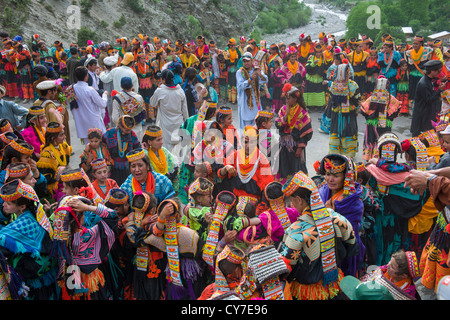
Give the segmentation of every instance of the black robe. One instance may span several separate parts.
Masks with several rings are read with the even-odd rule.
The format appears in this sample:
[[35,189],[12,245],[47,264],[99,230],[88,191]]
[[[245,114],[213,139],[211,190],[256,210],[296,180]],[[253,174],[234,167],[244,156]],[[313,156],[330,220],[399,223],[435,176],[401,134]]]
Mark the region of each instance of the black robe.
[[440,90],[434,90],[432,80],[431,78],[425,75],[420,80],[416,88],[414,108],[410,131],[411,131],[413,137],[417,137],[420,133],[425,132],[434,128],[431,121],[437,121],[437,117],[440,112],[442,103],[440,98],[441,92]]

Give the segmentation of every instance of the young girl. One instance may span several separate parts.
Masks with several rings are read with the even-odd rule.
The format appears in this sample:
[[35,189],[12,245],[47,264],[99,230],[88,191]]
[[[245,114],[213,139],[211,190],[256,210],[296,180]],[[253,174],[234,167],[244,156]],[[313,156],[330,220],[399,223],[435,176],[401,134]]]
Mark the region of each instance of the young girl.
[[46,177],[48,190],[52,196],[58,186],[58,182],[56,179],[59,167],[67,167],[69,163],[73,149],[65,140],[65,134],[61,125],[56,122],[50,122],[47,126],[47,130],[45,136],[45,143],[42,147],[41,157],[36,164],[40,172]]
[[158,126],[152,125],[147,127],[147,128],[142,139],[142,145],[145,152],[148,156],[150,160],[152,170],[164,175],[168,176],[174,186],[174,188],[179,185],[173,182],[177,177],[178,168],[177,163],[177,158],[169,151],[163,146],[162,129]]
[[216,121],[220,126],[224,134],[223,138],[233,145],[236,150],[240,143],[239,136],[237,130],[233,124],[232,111],[230,107],[224,105],[219,107],[216,114]]
[[26,117],[26,127],[21,133],[25,141],[31,144],[34,148],[34,154],[37,159],[40,159],[41,146],[45,144],[45,137],[47,122],[47,120],[44,108],[40,106],[31,106],[28,114]]
[[57,280],[58,285],[62,292],[62,300],[111,300],[111,294],[107,290],[104,273],[99,269],[99,265],[106,259],[115,241],[118,219],[115,211],[107,208],[102,204],[95,205],[88,199],[78,196],[66,196],[60,202],[58,207],[55,211],[55,216],[53,222],[54,236],[52,249],[59,262]]
[[369,52],[369,56],[367,60],[366,82],[365,95],[366,100],[371,94],[372,94],[381,69],[378,63],[378,58],[377,49],[376,47],[372,47]]
[[273,111],[276,114],[278,114],[279,110],[283,104],[282,89],[286,81],[286,76],[285,72],[281,69],[281,65],[282,65],[278,59],[274,60],[274,70],[271,76],[273,83],[272,101]]
[[271,129],[273,124],[273,120],[274,114],[268,111],[259,111],[255,119],[255,123],[258,130],[259,142],[261,146],[261,150],[268,158],[271,155],[272,139]]
[[92,171],[91,162],[96,159],[105,159],[107,166],[111,168],[113,166],[114,162],[111,157],[106,144],[102,140],[102,131],[97,128],[92,128],[88,130],[88,138],[89,142],[86,146],[84,151],[80,156],[80,167],[83,168],[86,173],[92,179]]
[[0,196],[4,202],[4,206],[3,211],[9,215],[15,215],[16,219],[0,230],[0,244],[2,251],[8,262],[23,279],[30,290],[27,299],[32,300],[53,300],[57,298],[56,285],[57,261],[51,257],[52,239],[54,233],[51,225],[37,196],[32,187],[26,184],[19,179],[17,179],[2,186],[0,190]]
[[213,182],[214,172],[212,165],[208,162],[204,161],[206,162],[196,164],[194,168],[194,174],[193,172],[194,177],[194,181],[195,180],[201,177],[204,178],[208,179],[209,181]]
[[398,68],[396,77],[397,83],[397,93],[396,97],[401,103],[400,114],[404,115],[408,115],[410,113],[409,98],[409,70],[407,62],[405,59],[401,59],[399,68]]
[[66,168],[61,174],[61,180],[63,183],[63,191],[66,196],[81,196],[86,198],[93,202],[95,206],[96,205],[103,202],[102,198],[98,195],[96,190],[93,187],[88,177],[82,168],[78,168],[74,169]]
[[157,218],[156,212],[157,202],[156,198],[150,193],[144,192],[134,194],[131,207],[133,211],[129,216],[128,221],[126,225],[127,239],[135,248],[133,251],[135,254],[132,265],[133,271],[132,281],[133,293],[133,298],[137,300],[156,300],[160,299],[164,296],[165,286],[165,272],[163,254],[156,248],[145,242],[141,235],[147,233]]
[[190,228],[194,230],[199,234],[200,238],[206,241],[209,223],[211,222],[212,216],[211,210],[212,200],[212,195],[214,184],[206,178],[198,178],[189,186],[189,203],[184,210],[188,219],[187,223]]
[[119,187],[116,181],[108,178],[109,174],[109,169],[105,160],[106,159],[96,159],[90,163],[92,170],[92,175],[94,178],[92,185],[96,191],[99,196],[104,200],[105,200],[108,194],[111,189]]

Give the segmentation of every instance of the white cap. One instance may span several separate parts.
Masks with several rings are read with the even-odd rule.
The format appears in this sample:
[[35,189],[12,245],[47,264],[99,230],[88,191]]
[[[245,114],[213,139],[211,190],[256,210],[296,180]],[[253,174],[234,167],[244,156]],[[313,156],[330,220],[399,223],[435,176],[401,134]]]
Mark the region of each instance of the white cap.
[[441,136],[443,133],[443,135],[450,134],[450,125],[448,125],[445,130],[441,131],[440,132]]
[[249,52],[245,52],[243,55],[242,59],[245,60],[249,60],[253,59],[253,57],[251,53]]
[[55,88],[57,86],[55,81],[53,80],[46,80],[37,84],[36,87],[39,90],[47,90],[53,88]]
[[109,56],[104,58],[103,63],[108,66],[112,66],[117,64],[118,62],[118,56],[116,55],[112,56]]

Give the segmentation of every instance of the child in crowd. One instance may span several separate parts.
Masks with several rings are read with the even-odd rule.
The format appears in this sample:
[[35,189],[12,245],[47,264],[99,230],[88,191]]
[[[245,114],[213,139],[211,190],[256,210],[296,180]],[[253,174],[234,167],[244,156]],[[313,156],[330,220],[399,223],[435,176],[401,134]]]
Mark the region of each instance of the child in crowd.
[[103,199],[98,195],[96,191],[93,187],[89,178],[82,168],[78,168],[74,169],[66,168],[61,174],[61,180],[63,183],[63,191],[66,196],[82,196],[92,201],[95,205],[103,202]]
[[119,187],[116,181],[108,178],[110,169],[107,165],[106,160],[101,158],[93,160],[90,164],[92,171],[92,175],[94,179],[92,185],[96,191],[99,196],[104,200],[105,200],[108,194],[111,189]]
[[255,122],[258,130],[258,134],[260,146],[260,150],[267,156],[265,157],[271,157],[272,137],[271,130],[273,123],[273,119],[274,115],[273,112],[267,111],[259,111],[255,119]]
[[223,132],[224,136],[223,138],[233,145],[236,151],[239,144],[239,135],[234,125],[233,126],[232,109],[227,106],[220,106],[216,114],[216,121],[220,126]]
[[90,178],[93,178],[92,171],[91,162],[96,159],[105,159],[107,166],[111,168],[114,163],[111,158],[110,154],[106,145],[102,140],[102,131],[97,128],[92,128],[88,130],[88,138],[87,136],[89,142],[86,146],[83,152],[80,156],[80,166],[86,173]]
[[200,177],[195,180],[190,186],[188,191],[189,197],[189,203],[184,210],[187,220],[188,226],[199,234],[200,238],[206,241],[208,233],[208,227],[212,220],[211,205],[212,207],[212,195],[214,184],[208,179]]
[[396,77],[397,83],[397,93],[396,97],[401,103],[400,114],[404,115],[408,115],[413,110],[410,110],[409,101],[409,71],[407,61],[404,59],[402,59],[398,68]]
[[[178,161],[176,157],[168,150],[163,146],[163,142],[162,129],[158,126],[152,125],[147,127],[147,128],[142,139],[142,145],[145,152],[148,156],[150,160],[151,164],[151,169],[154,171],[167,176],[172,182],[174,186],[178,187],[178,183],[173,183],[178,180],[177,176],[178,170]],[[178,189],[174,189],[177,191]]]

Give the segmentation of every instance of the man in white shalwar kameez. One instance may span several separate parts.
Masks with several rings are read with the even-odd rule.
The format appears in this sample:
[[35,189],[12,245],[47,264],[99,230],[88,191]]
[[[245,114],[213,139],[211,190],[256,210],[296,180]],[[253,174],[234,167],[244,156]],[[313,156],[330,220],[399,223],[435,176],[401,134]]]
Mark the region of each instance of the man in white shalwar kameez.
[[163,83],[155,91],[150,100],[150,105],[157,108],[157,114],[156,125],[161,126],[164,147],[170,151],[181,141],[181,137],[179,133],[180,127],[189,116],[188,111],[186,97],[184,91],[180,86],[173,83],[174,76],[173,72],[167,69],[162,72],[161,76]]
[[78,138],[87,143],[88,130],[91,128],[98,128],[104,133],[107,131],[103,120],[105,115],[108,95],[108,91],[104,91],[101,97],[97,91],[92,87],[88,86],[88,71],[86,67],[80,66],[75,69],[75,78],[78,82],[73,85],[74,90],[77,100],[78,108],[72,109],[74,120]]

